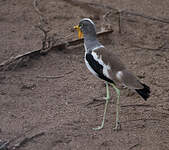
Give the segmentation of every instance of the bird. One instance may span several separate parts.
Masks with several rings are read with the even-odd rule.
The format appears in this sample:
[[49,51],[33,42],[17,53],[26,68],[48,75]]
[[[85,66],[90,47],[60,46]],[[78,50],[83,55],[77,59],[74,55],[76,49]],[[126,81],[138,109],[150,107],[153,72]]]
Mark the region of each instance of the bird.
[[85,53],[84,60],[87,67],[90,72],[95,76],[104,81],[105,81],[106,87],[106,93],[104,111],[103,118],[100,126],[92,129],[97,130],[103,129],[106,116],[107,107],[110,99],[109,85],[113,87],[117,95],[116,106],[116,118],[115,127],[113,127],[114,130],[118,130],[121,129],[121,126],[119,118],[120,100],[120,91],[118,87],[116,86],[121,85],[123,85],[128,88],[135,91],[139,94],[142,99],[146,101],[150,96],[150,87],[138,80],[136,76],[130,71],[128,70],[122,62],[112,51],[112,49],[108,49],[97,40],[96,27],[94,23],[91,19],[87,18],[82,18],[84,19],[81,19],[78,25],[74,26],[74,29],[76,29],[78,33],[78,37],[79,39],[84,38],[84,45]]

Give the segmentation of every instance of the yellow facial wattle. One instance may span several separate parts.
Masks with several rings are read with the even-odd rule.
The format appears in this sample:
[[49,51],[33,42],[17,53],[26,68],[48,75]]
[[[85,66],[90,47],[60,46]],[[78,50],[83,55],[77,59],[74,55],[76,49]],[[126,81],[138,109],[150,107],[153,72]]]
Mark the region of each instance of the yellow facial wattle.
[[78,33],[78,37],[79,39],[83,38],[83,34],[79,26],[78,25],[73,27],[75,28],[73,29],[76,29]]

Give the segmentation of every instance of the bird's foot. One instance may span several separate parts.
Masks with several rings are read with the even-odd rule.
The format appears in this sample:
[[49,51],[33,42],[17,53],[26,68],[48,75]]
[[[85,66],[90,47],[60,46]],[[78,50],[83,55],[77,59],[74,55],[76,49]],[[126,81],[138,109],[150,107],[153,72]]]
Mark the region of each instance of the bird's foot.
[[103,100],[110,100],[110,97],[103,97]]
[[91,128],[94,130],[101,130],[104,126],[104,118],[100,126],[99,126],[95,128]]
[[117,131],[121,130],[121,126],[120,122],[117,122],[115,128],[114,126],[113,130]]
[[104,127],[102,125],[95,128],[91,128],[96,131],[99,130],[100,130]]

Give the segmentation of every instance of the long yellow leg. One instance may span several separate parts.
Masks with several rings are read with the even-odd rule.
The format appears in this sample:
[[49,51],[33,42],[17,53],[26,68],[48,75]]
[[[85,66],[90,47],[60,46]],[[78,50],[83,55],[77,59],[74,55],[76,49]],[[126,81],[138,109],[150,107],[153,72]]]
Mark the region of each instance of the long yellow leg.
[[95,128],[92,129],[94,130],[99,130],[103,128],[104,126],[104,125],[106,114],[108,103],[110,99],[109,88],[108,82],[106,82],[106,91],[107,95],[106,93],[106,99],[105,97],[106,101],[104,110],[103,119],[101,125]]
[[119,102],[120,96],[120,90],[113,84],[111,84],[115,90],[117,94],[117,98],[116,107],[116,124],[114,128],[112,129],[117,130],[121,128],[119,118],[119,114],[120,106]]

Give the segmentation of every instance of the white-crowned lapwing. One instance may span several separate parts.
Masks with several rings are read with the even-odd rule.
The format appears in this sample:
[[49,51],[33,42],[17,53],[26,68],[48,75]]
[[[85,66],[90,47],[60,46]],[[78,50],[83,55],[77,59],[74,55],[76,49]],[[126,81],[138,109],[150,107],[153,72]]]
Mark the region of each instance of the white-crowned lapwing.
[[117,94],[116,111],[116,124],[114,128],[115,129],[119,129],[120,125],[119,118],[119,105],[120,91],[116,86],[116,85],[121,84],[129,88],[134,90],[146,101],[150,94],[150,88],[146,85],[140,82],[130,71],[126,69],[124,64],[112,53],[112,49],[110,50],[105,47],[97,40],[96,35],[96,30],[95,25],[92,20],[88,18],[85,18],[80,21],[79,25],[78,25],[74,27],[78,32],[78,37],[80,38],[84,37],[85,57],[85,62],[88,69],[97,77],[105,81],[106,81],[106,91],[107,93],[105,107],[104,111],[103,118],[101,125],[96,128],[93,129],[98,130],[103,128],[106,114],[107,106],[110,98],[109,91],[109,85],[113,85],[112,86],[115,90]]

